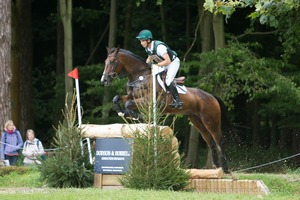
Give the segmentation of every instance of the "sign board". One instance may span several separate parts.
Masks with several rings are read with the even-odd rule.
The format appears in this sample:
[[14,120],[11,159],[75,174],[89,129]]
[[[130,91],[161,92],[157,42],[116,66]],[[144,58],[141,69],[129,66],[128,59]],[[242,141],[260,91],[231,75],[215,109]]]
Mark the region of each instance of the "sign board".
[[97,138],[96,141],[96,145],[95,164],[94,169],[95,173],[102,174],[123,174],[128,171],[130,162],[131,162],[132,149],[132,145],[133,139],[117,138]]

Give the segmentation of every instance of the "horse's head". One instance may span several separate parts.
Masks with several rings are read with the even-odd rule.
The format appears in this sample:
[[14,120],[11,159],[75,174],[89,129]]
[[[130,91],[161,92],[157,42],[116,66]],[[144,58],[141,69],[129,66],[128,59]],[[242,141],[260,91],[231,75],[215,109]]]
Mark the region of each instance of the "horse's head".
[[107,47],[107,51],[108,55],[105,61],[105,66],[102,77],[101,78],[101,82],[106,86],[110,84],[113,78],[117,77],[118,75],[122,70],[122,66],[119,62],[118,57],[118,55],[120,48],[111,48],[111,49]]

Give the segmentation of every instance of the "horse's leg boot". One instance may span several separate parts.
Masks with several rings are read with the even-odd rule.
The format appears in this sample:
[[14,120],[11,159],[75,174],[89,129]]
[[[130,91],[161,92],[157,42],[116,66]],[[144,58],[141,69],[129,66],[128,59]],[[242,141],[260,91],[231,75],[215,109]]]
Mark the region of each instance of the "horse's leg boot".
[[173,108],[183,109],[182,108],[183,104],[184,103],[180,100],[178,92],[174,84],[172,83],[168,86],[170,93],[171,91],[172,97],[173,95],[174,101],[170,104],[169,105]]

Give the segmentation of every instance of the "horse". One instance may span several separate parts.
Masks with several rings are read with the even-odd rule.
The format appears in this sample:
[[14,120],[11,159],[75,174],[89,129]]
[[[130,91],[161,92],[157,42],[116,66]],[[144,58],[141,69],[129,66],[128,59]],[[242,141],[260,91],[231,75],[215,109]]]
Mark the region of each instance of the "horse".
[[[166,106],[164,108],[162,112],[166,114],[175,114],[187,115],[195,128],[199,131],[202,137],[212,151],[213,163],[216,168],[220,167],[219,156],[221,161],[221,167],[225,173],[229,173],[226,156],[223,149],[222,134],[223,125],[222,121],[225,116],[226,108],[223,101],[219,98],[200,89],[186,87],[186,94],[179,94],[180,98],[183,103],[183,107],[180,109],[167,106],[172,102],[173,98],[170,93],[164,92],[163,98]],[[141,93],[141,90],[149,88],[152,83],[151,65],[150,67],[143,58],[125,49],[115,48],[107,48],[107,57],[105,61],[105,67],[101,79],[101,81],[104,86],[108,86],[114,78],[118,77],[121,73],[125,73],[128,79],[126,95],[116,95],[113,99],[113,103],[119,116],[130,116],[134,118],[138,117],[135,111],[138,105],[144,101],[146,93]],[[156,84],[156,92],[162,92],[162,87],[158,84]],[[120,107],[121,102],[125,105],[125,110]]]

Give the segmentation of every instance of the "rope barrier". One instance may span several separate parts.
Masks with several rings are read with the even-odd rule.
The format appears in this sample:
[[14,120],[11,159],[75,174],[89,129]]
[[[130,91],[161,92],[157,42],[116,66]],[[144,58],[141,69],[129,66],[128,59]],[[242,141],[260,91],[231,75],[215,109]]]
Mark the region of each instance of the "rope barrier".
[[274,161],[259,165],[256,166],[243,169],[234,171],[235,172],[239,172],[246,171],[252,169],[254,169],[262,167],[273,164],[279,162],[295,157],[300,155],[300,153],[297,153],[297,154],[284,158]]
[[[6,143],[5,143],[1,141],[0,142],[2,144],[4,144],[11,147],[18,148],[18,146],[13,145]],[[55,151],[61,149],[59,148],[55,148],[53,149],[44,149],[45,152],[50,151]],[[18,149],[22,150],[25,148],[21,147]]]
[[[258,168],[270,165],[276,163],[289,159],[293,158],[294,157],[300,156],[300,153],[296,153],[298,154],[295,154],[291,156],[290,156],[277,160],[263,164],[262,164],[255,166],[247,168],[234,171],[232,172],[240,172],[247,171],[249,170]],[[53,149],[44,149],[45,152],[50,151],[55,151],[59,149],[60,148],[55,148]],[[0,141],[1,144],[5,144],[12,147],[16,147],[18,146],[11,145]],[[19,148],[22,149],[24,148]]]

